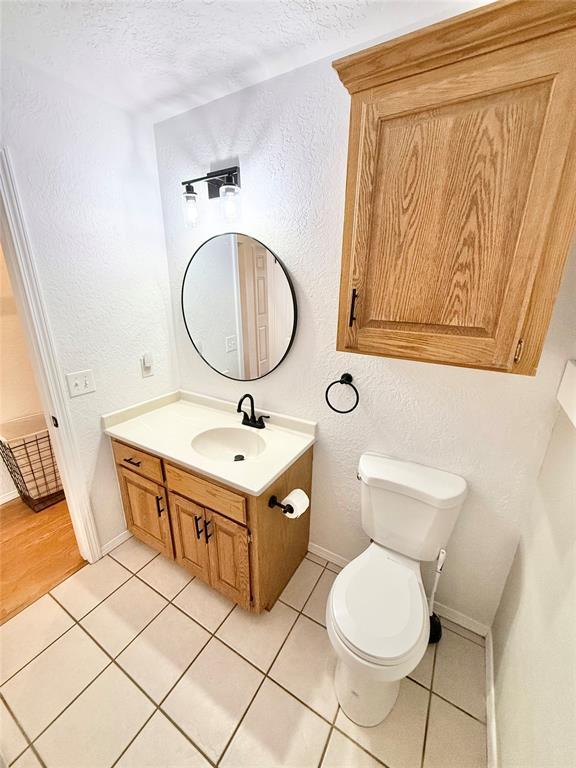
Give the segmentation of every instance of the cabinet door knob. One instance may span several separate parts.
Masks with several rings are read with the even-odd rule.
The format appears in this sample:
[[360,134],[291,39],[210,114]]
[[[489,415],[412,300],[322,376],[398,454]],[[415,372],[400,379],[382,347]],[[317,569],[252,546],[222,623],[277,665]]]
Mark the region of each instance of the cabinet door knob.
[[159,519],[164,511],[164,509],[161,505],[161,504],[163,500],[163,496],[158,494],[155,498],[156,500],[157,514]]
[[211,538],[213,534],[209,532],[208,527],[212,521],[210,520],[206,520],[204,527],[205,540],[207,544],[210,538]]
[[202,518],[198,515],[194,515],[194,522],[196,534],[198,540],[200,539],[203,532],[204,531],[200,528],[199,523]]

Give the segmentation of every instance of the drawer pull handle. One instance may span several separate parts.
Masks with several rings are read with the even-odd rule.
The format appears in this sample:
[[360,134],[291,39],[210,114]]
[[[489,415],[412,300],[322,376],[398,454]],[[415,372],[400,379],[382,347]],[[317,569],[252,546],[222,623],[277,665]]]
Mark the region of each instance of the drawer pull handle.
[[200,540],[201,536],[203,532],[199,525],[200,520],[202,519],[201,516],[195,515],[194,516],[194,522],[197,539]]
[[124,458],[124,462],[136,467],[140,467],[141,465],[141,461],[137,461],[131,457],[127,457],[129,458]]
[[164,511],[164,509],[161,505],[161,504],[163,500],[163,496],[162,495],[158,495],[155,497],[156,501],[157,512],[159,519]]
[[212,521],[210,520],[206,520],[204,527],[204,531],[206,544],[208,544],[209,539],[211,538],[213,534],[208,532],[208,527]]

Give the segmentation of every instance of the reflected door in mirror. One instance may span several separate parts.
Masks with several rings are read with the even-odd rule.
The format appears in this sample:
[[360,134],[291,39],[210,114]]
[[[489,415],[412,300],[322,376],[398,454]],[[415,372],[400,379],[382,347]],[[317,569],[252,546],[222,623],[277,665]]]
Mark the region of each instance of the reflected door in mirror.
[[205,242],[194,254],[185,273],[182,290],[182,309],[187,331],[195,347],[206,362],[218,372],[233,379],[248,380],[260,378],[276,368],[286,355],[293,341],[296,325],[296,304],[293,288],[286,270],[274,253],[256,239],[242,234],[230,233],[217,236]]

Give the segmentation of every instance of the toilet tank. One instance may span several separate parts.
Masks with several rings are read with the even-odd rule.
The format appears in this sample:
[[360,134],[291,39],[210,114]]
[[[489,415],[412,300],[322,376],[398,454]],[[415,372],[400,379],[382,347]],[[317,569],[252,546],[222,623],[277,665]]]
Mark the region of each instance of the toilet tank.
[[447,544],[467,493],[467,483],[461,476],[415,463],[403,461],[373,453],[366,453],[361,456],[358,469],[358,476],[361,481],[361,513],[363,529],[372,540],[392,550],[417,560],[434,560],[438,555],[440,549]]

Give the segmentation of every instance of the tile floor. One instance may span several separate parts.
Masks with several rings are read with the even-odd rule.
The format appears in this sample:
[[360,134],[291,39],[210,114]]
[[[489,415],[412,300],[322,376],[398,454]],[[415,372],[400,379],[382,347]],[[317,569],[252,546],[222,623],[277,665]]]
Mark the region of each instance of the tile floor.
[[205,768],[214,764],[227,768],[308,768],[486,768],[483,639],[446,621],[442,643],[430,647],[417,669],[403,682],[396,707],[383,724],[374,728],[357,727],[340,711],[332,686],[334,659],[323,622],[326,599],[339,567],[311,554],[304,560],[272,611],[260,616],[250,615],[135,539],[130,539],[100,561],[83,569],[0,627],[0,749],[8,765],[18,768]]

